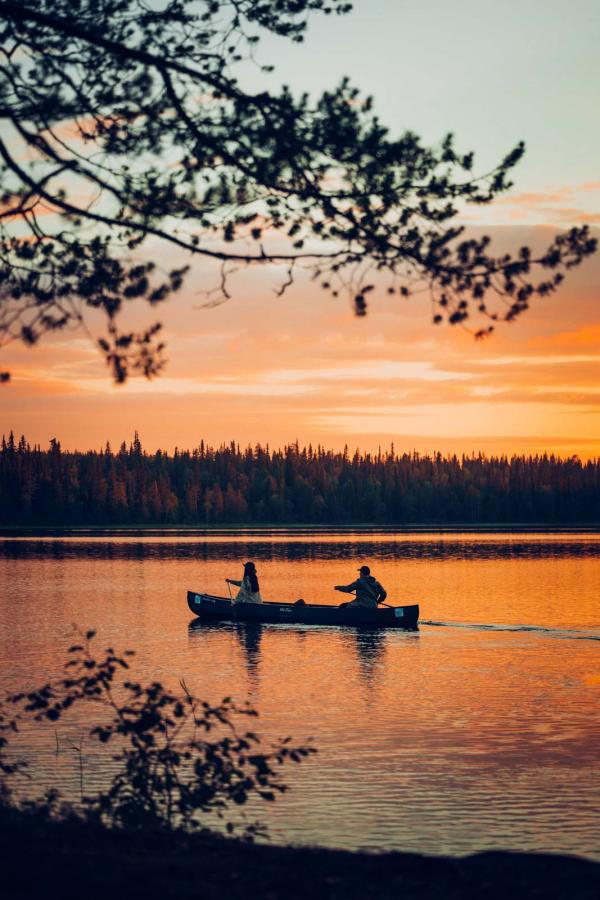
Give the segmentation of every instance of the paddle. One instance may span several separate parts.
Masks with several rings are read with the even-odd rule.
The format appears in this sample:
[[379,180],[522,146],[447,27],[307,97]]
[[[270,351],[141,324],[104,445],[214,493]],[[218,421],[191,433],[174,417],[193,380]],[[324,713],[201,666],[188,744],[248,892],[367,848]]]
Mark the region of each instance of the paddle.
[[[394,609],[398,608],[393,606],[382,601],[378,601],[378,605],[385,606],[388,608]],[[355,595],[356,595],[356,591],[351,592]]]
[[227,583],[229,592],[230,599],[233,603],[232,591],[231,593],[231,587],[228,579],[225,579],[226,583]]

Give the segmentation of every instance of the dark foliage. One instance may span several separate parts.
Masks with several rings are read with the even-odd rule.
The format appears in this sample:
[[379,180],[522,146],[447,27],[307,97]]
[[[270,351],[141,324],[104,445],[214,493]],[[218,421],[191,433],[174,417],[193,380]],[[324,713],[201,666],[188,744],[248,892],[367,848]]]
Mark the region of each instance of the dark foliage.
[[[358,315],[365,315],[369,294],[379,285],[403,297],[423,288],[431,294],[434,322],[463,323],[473,312],[482,319],[475,333],[485,335],[497,320],[511,320],[528,308],[532,299],[554,292],[567,270],[595,251],[596,242],[584,226],[559,234],[540,256],[523,246],[514,255],[494,254],[488,237],[469,239],[455,220],[464,203],[487,204],[510,186],[510,173],[525,149],[520,143],[489,173],[473,174],[473,154],[458,151],[451,134],[430,149],[410,130],[393,139],[372,112],[372,103],[346,81],[313,102],[305,95],[295,99],[289,90],[248,93],[238,76],[254,61],[257,43],[266,31],[301,42],[310,13],[347,13],[351,5],[340,0],[169,0],[148,4],[141,0],[0,0],[0,112],[4,136],[0,143],[0,344],[16,339],[32,345],[45,333],[71,326],[85,327],[85,314],[91,307],[105,313],[108,332],[97,341],[117,382],[136,370],[150,377],[162,368],[160,325],[123,332],[117,327],[117,314],[128,301],[141,298],[156,306],[181,286],[189,262],[196,256],[221,268],[207,279],[216,285],[214,300],[228,297],[231,271],[250,264],[276,263],[285,268],[277,291],[281,293],[293,282],[298,268],[308,268],[317,286],[335,293],[347,290]],[[165,271],[151,260],[170,254],[179,262]],[[147,246],[149,239],[162,244],[160,254]]]
[[[89,646],[95,633],[77,634],[77,642],[69,648],[64,676],[37,689],[12,695],[9,701],[18,709],[11,721],[0,716],[0,739],[4,725],[17,732],[24,719],[55,724],[74,706],[82,703],[99,705],[101,723],[90,728],[90,736],[114,748],[114,773],[108,786],[93,796],[83,797],[79,810],[62,806],[55,791],[42,800],[26,805],[30,812],[39,811],[56,820],[74,815],[116,828],[187,829],[209,826],[211,813],[224,821],[228,834],[240,829],[239,820],[227,818],[232,807],[243,807],[252,795],[269,802],[288,789],[279,772],[286,761],[300,762],[316,750],[309,746],[293,746],[289,737],[274,743],[268,751],[262,751],[257,733],[237,727],[241,719],[258,715],[249,705],[238,706],[228,697],[215,706],[195,698],[181,681],[181,693],[173,694],[157,681],[146,685],[116,676],[128,671],[132,650],[119,655],[110,647],[98,658]],[[246,838],[267,834],[260,822],[244,823],[241,831]],[[17,769],[3,762],[0,755],[0,775],[6,785]],[[8,742],[0,740],[0,754]]]
[[9,805],[12,799],[12,791],[11,787],[15,775],[23,773],[26,768],[24,761],[14,757],[10,752],[10,740],[17,729],[15,718],[12,709],[7,702],[0,700],[0,808]]
[[193,451],[146,454],[137,436],[128,449],[124,443],[117,454],[111,450],[65,453],[54,439],[48,451],[29,447],[24,437],[17,444],[11,434],[0,448],[0,523],[8,525],[143,524],[177,523],[194,525],[228,523],[368,523],[377,524],[456,523],[583,523],[600,521],[600,459],[583,463],[576,457],[563,459],[549,455],[522,457],[453,456],[385,453],[354,455],[291,445],[277,452],[259,446],[242,450],[234,444],[214,449],[202,445]]

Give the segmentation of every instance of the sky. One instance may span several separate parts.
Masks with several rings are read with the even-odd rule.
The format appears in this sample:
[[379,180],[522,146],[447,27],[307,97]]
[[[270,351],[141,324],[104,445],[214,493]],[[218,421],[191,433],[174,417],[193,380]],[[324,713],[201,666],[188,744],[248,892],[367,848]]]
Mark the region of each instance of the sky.
[[[114,387],[101,357],[82,333],[61,334],[30,349],[14,345],[2,351],[0,366],[11,370],[12,382],[0,387],[0,432],[14,431],[44,445],[54,436],[66,447],[84,449],[131,439],[135,429],[148,449],[196,446],[200,441],[281,445],[289,441],[372,450],[393,443],[398,450],[505,453],[552,452],[589,458],[600,454],[600,257],[599,253],[571,275],[556,296],[536,302],[524,316],[479,343],[464,329],[433,325],[427,296],[403,300],[378,293],[364,319],[356,319],[347,297],[334,298],[302,278],[282,299],[274,295],[279,272],[267,269],[237,275],[231,300],[215,308],[205,308],[202,293],[209,275],[198,263],[180,294],[158,310],[168,345],[168,364],[163,376],[151,382],[136,378]],[[451,3],[429,0],[358,0],[353,13],[343,18],[314,18],[303,46],[270,37],[261,48],[262,59],[277,66],[277,75],[246,74],[249,88],[279,81],[315,94],[336,84],[344,74],[374,98],[379,117],[397,134],[409,127],[431,143],[453,130],[459,149],[476,151],[476,170],[485,172],[522,138],[528,147],[510,192],[490,208],[466,211],[461,220],[476,232],[484,227],[502,249],[547,245],[559,228],[587,222],[600,237],[600,119],[595,112],[600,86],[600,65],[597,51],[600,27],[596,1],[577,0],[567,9],[555,0]],[[134,306],[130,313],[138,328],[157,319],[157,310]],[[163,247],[148,246],[169,268],[182,262]]]

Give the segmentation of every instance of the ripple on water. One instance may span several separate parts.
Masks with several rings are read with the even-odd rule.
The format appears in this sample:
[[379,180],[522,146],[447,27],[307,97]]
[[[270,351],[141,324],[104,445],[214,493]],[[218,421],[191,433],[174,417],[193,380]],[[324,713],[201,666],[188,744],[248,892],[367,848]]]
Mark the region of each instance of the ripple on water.
[[[109,535],[0,540],[0,661],[6,688],[38,684],[60,670],[73,622],[98,629],[100,643],[137,649],[137,675],[176,686],[181,676],[198,695],[215,701],[228,693],[260,709],[259,729],[266,740],[289,734],[300,740],[313,736],[320,753],[286,775],[292,791],[265,809],[249,809],[267,821],[276,840],[334,846],[458,853],[500,848],[577,853],[600,859],[600,686],[598,574],[599,536],[591,534],[530,535],[276,534],[259,535]],[[239,560],[256,558],[264,596],[336,603],[331,585],[352,580],[357,560],[369,562],[394,601],[417,599],[424,621],[418,633],[385,633],[326,628],[216,626],[190,629],[184,591],[198,587],[223,593],[225,577],[237,577]],[[55,729],[24,729],[22,743],[35,765],[36,787],[55,783],[70,797],[79,791],[77,744],[89,723],[82,717]],[[85,737],[83,750],[86,791],[102,785],[110,775],[110,755]]]

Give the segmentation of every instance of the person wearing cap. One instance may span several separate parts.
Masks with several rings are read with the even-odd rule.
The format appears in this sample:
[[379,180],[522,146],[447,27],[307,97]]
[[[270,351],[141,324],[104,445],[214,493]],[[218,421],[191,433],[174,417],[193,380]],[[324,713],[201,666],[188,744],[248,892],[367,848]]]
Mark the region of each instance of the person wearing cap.
[[253,562],[249,561],[244,564],[244,572],[242,580],[224,579],[228,584],[237,586],[240,590],[234,600],[235,603],[263,603],[256,571],[256,567]]
[[348,585],[338,585],[333,589],[346,593],[356,593],[356,599],[341,605],[349,607],[362,607],[376,609],[379,603],[383,602],[387,598],[387,593],[383,587],[370,573],[370,568],[364,564],[358,569],[359,577],[356,581]]

